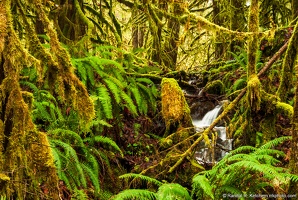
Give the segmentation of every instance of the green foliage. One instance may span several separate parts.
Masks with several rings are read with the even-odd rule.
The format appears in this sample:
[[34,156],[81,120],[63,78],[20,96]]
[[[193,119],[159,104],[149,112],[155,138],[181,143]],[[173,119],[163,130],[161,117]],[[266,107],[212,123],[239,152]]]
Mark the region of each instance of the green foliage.
[[172,183],[166,183],[159,187],[157,194],[157,199],[160,200],[191,200],[191,198],[188,192],[185,188],[178,184]]
[[133,200],[131,199],[140,200],[156,200],[156,194],[153,192],[147,190],[141,189],[128,189],[130,190],[125,190],[116,195],[114,198],[111,199],[116,200]]
[[[210,170],[199,173],[193,177],[193,187],[192,196],[201,199],[220,199],[224,193],[235,194],[244,196],[245,195],[261,193],[265,194],[269,192],[268,188],[270,188],[274,191],[285,188],[290,180],[297,181],[298,176],[291,174],[284,168],[278,166],[281,162],[277,159],[285,156],[283,152],[278,150],[272,149],[275,146],[280,144],[285,141],[290,139],[290,137],[281,137],[271,141],[258,148],[247,146],[240,147],[230,152]],[[274,182],[279,182],[278,187]]]
[[[103,144],[111,148],[111,147],[122,155],[121,151],[117,144],[109,138],[101,136],[88,137],[83,140],[81,136],[77,133],[69,130],[57,129],[48,132],[50,138],[50,142],[55,162],[58,172],[58,176],[65,182],[67,186],[75,191],[80,188],[85,188],[89,187],[86,182],[91,182],[94,188],[95,195],[99,195],[100,187],[99,176],[100,178],[100,168],[107,170],[111,170],[109,163],[108,152],[106,152],[97,148],[94,148],[95,144]],[[99,163],[103,164],[100,167]]]
[[139,174],[129,173],[130,174],[125,174],[119,177],[120,178],[129,181],[131,178],[133,183],[136,185],[140,185],[144,182],[146,182],[148,187],[151,185],[159,186],[156,192],[153,192],[146,189],[128,189],[123,191],[116,195],[113,199],[121,200],[128,199],[136,199],[169,200],[190,200],[191,198],[188,192],[185,188],[178,184],[174,183],[163,183],[153,178]]
[[88,196],[84,193],[84,191],[76,189],[75,189],[71,199],[78,200],[88,200]]
[[122,175],[118,178],[123,179],[127,181],[131,179],[132,179],[138,183],[142,182],[140,181],[145,181],[147,184],[148,185],[152,184],[157,186],[161,186],[162,184],[163,183],[155,179],[144,175],[132,173],[129,173],[127,174]]
[[120,63],[129,63],[125,60],[117,59],[117,61],[110,59],[115,54],[110,52],[113,50],[120,51],[110,47],[106,50],[102,47],[93,52],[95,55],[99,53],[104,57],[102,58],[91,54],[84,58],[73,58],[72,62],[76,69],[76,72],[78,76],[87,87],[94,100],[98,119],[104,120],[108,119],[112,119],[119,114],[119,111],[127,108],[133,116],[137,116],[139,114],[147,114],[149,110],[156,111],[156,100],[158,93],[156,87],[150,79],[146,78],[137,78],[137,74],[131,75],[133,74],[128,75],[125,71],[135,71],[130,67],[136,67],[133,65],[126,65],[127,69]]
[[87,142],[93,146],[92,144],[97,143],[105,144],[107,146],[111,147],[118,152],[123,156],[123,154],[121,150],[117,144],[111,139],[110,138],[98,135],[97,136],[85,138],[85,139],[82,141]]

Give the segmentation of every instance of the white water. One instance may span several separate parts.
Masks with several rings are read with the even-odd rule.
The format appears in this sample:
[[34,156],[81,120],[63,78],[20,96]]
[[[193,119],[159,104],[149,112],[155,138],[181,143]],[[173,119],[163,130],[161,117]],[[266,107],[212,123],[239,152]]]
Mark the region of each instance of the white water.
[[[228,152],[228,151],[232,150],[232,141],[231,139],[227,139],[226,132],[226,127],[215,127],[212,129],[218,133],[218,138],[216,147],[218,147],[219,148],[215,148],[215,152],[216,156],[211,154],[212,153],[211,149],[206,147],[202,141],[201,148],[196,152],[195,157],[200,164],[208,163],[212,163],[215,161],[213,160],[218,161],[224,157]],[[217,105],[214,109],[206,113],[202,120],[194,120],[192,124],[196,127],[197,131],[203,131],[203,129],[209,127],[212,123],[217,117],[222,107],[221,105]]]
[[193,121],[194,126],[198,127],[203,128],[210,126],[214,120],[215,120],[218,115],[218,114],[222,107],[221,105],[217,105],[214,109],[206,113],[202,120]]

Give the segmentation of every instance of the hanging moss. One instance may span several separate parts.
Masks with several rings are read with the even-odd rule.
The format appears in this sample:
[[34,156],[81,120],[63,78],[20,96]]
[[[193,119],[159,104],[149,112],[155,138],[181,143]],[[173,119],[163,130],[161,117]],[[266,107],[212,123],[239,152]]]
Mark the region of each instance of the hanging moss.
[[[5,32],[0,32],[5,37],[0,39],[0,51],[2,74],[0,78],[0,161],[0,194],[8,199],[40,199],[43,192],[39,187],[40,184],[47,184],[47,191],[44,195],[54,199],[59,199],[57,185],[58,179],[52,156],[50,147],[45,135],[38,133],[35,128],[30,115],[32,104],[32,96],[28,93],[22,93],[18,83],[19,79],[19,73],[25,64],[30,64],[32,56],[26,50],[18,38],[11,23],[2,24],[12,20],[10,6],[12,1],[0,1],[0,18],[4,20],[0,22],[0,30]],[[26,101],[29,105],[25,103],[24,98]],[[3,29],[4,25],[7,29]]]
[[50,73],[48,77],[48,85],[54,85],[54,91],[57,95],[59,100],[62,104],[67,106],[71,105],[79,113],[82,127],[88,127],[89,122],[95,117],[95,113],[93,103],[89,96],[86,88],[81,82],[74,74],[74,69],[72,65],[70,60],[70,56],[67,51],[67,50],[62,47],[58,40],[58,37],[53,25],[48,18],[43,10],[43,6],[40,0],[36,0],[36,4],[37,10],[38,15],[44,24],[47,32],[50,39],[50,44],[53,61],[48,65],[48,73]]
[[260,94],[261,84],[259,79],[256,74],[255,74],[250,77],[250,78],[247,85],[247,95],[248,105],[250,105],[251,109],[255,111],[256,111],[260,110],[261,98]]
[[162,115],[166,123],[166,136],[170,133],[176,132],[177,129],[183,127],[192,127],[192,120],[190,114],[190,110],[186,101],[183,93],[176,80],[172,78],[165,78],[163,79],[162,80],[161,86],[162,108]]

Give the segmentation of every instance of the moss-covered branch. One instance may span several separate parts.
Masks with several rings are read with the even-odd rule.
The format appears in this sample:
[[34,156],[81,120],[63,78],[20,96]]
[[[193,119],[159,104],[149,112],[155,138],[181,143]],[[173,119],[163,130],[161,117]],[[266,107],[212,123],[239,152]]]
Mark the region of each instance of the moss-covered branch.
[[[182,14],[180,16],[176,16],[166,11],[161,10],[153,5],[150,7],[155,11],[157,15],[160,15],[172,20],[176,20],[180,22],[180,24],[185,24],[189,22],[193,25],[197,25],[197,27],[201,29],[202,28],[212,32],[219,32],[223,34],[227,34],[239,40],[243,40],[249,38],[253,36],[266,38],[273,38],[275,30],[274,29],[263,32],[255,31],[250,30],[249,32],[242,32],[231,30],[227,28],[223,27],[211,22],[204,17],[193,14],[189,12],[188,7],[184,6]],[[135,2],[133,3],[129,1],[122,0],[118,0],[118,2],[122,3],[131,8],[135,7],[141,10],[143,10],[143,5],[139,4]]]
[[282,71],[280,84],[277,92],[277,96],[279,96],[282,102],[287,100],[288,93],[292,86],[293,74],[293,72],[296,60],[298,53],[298,45],[297,47],[298,41],[298,22],[297,22],[294,28],[291,39],[290,39],[289,43],[284,60],[283,61]]

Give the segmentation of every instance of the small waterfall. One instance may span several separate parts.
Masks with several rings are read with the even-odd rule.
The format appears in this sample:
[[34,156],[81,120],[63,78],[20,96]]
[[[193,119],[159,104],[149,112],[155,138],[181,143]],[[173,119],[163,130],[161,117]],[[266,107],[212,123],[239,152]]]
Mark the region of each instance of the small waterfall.
[[[204,141],[199,144],[198,150],[195,154],[195,157],[197,161],[201,164],[211,164],[215,161],[216,162],[223,158],[231,149],[232,151],[232,139],[227,139],[226,134],[226,127],[215,127],[212,129],[218,133],[218,138],[217,138],[215,147],[213,147],[213,149],[206,147]],[[217,117],[219,113],[222,108],[222,105],[217,105],[214,109],[206,113],[202,120],[194,120],[192,124],[196,127],[197,131],[203,131],[203,129],[209,127],[212,123]]]
[[214,109],[206,113],[206,115],[202,118],[204,119],[200,120],[193,121],[194,126],[203,128],[206,127],[210,126],[213,121],[215,120],[219,113],[222,107],[221,105],[217,105]]

